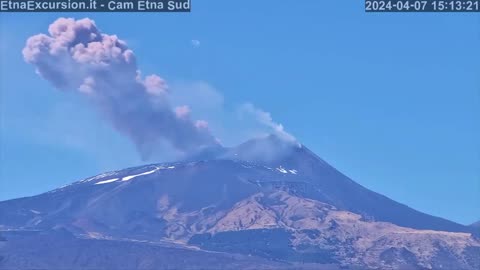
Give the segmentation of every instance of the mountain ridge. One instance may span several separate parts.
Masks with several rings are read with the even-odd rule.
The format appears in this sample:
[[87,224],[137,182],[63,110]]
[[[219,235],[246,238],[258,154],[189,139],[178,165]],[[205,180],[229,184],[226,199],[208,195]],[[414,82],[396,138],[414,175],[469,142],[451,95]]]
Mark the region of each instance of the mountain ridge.
[[[304,145],[296,141],[285,140],[272,134],[267,136],[253,139],[243,143],[236,147],[230,148],[225,148],[215,156],[210,156],[205,160],[218,159],[236,159],[244,161],[256,160],[253,162],[258,162],[263,165],[276,166],[282,166],[282,164],[292,164],[297,167],[306,160],[313,162],[319,162],[326,169],[318,173],[323,175],[326,173],[340,175],[343,181],[347,181],[365,191],[373,192],[374,196],[380,197],[384,200],[395,203],[400,208],[408,208],[410,213],[416,212],[409,217],[403,220],[409,220],[428,219],[433,218],[437,219],[438,225],[431,227],[430,229],[445,230],[456,230],[460,231],[471,232],[471,230],[468,226],[451,221],[445,218],[435,216],[420,212],[405,204],[397,202],[377,192],[371,190],[359,184],[332,166]],[[405,226],[423,229],[429,229],[429,227],[420,225],[410,222],[403,223],[402,220],[387,218],[382,216],[381,220],[397,223]],[[274,156],[275,158],[254,159],[259,155],[254,151],[258,149],[267,149],[271,152],[269,156]],[[298,152],[302,155],[308,158],[303,158],[299,161],[291,158],[292,152]],[[354,207],[358,203],[356,202],[351,205],[345,206],[354,212],[362,212]],[[363,214],[369,215],[369,212]]]
[[[449,263],[459,269],[473,269],[480,265],[473,254],[480,252],[480,243],[472,234],[473,228],[422,213],[365,188],[341,173],[302,145],[295,142],[278,141],[275,136],[246,142],[238,147],[218,149],[185,161],[144,165],[100,174],[36,196],[0,202],[0,231],[52,231],[64,230],[77,237],[108,240],[129,239],[142,242],[163,243],[167,242],[182,248],[193,245],[201,250],[247,255],[275,261],[284,260],[294,264],[301,263],[389,269],[424,268]],[[266,149],[267,154],[257,155],[258,149]],[[450,259],[443,262],[440,252]]]

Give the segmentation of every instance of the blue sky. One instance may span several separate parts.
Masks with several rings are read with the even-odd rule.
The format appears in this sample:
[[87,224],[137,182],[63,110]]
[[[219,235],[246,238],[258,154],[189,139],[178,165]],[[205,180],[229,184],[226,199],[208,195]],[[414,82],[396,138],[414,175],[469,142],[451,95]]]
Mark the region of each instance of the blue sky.
[[[480,112],[479,79],[480,16],[472,14],[365,14],[363,2],[345,4],[339,1],[302,1],[296,5],[269,1],[194,1],[191,14],[53,14],[3,14],[0,18],[0,101],[1,133],[0,200],[37,194],[104,171],[142,164],[131,142],[111,129],[86,102],[71,92],[62,93],[35,74],[34,68],[23,61],[21,52],[27,38],[35,34],[47,32],[48,25],[60,16],[77,18],[90,17],[105,33],[116,34],[135,51],[142,72],[159,74],[169,82],[204,82],[223,95],[225,108],[232,108],[244,102],[251,102],[269,113],[302,143],[360,184],[419,210],[466,224],[480,219]],[[234,122],[216,134],[227,143],[239,142]],[[198,47],[192,46],[192,39],[201,42]]]

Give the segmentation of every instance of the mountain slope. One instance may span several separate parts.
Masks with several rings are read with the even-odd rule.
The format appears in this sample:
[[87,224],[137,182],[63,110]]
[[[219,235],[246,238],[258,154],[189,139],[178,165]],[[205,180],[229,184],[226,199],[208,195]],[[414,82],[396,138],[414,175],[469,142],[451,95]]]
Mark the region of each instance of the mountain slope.
[[[147,165],[98,175],[37,196],[0,202],[0,229],[4,231],[33,231],[47,232],[63,230],[83,239],[101,239],[107,241],[145,241],[149,243],[168,243],[182,249],[193,245],[204,251],[213,251],[251,256],[296,264],[337,265],[352,267],[392,269],[417,268],[437,268],[445,264],[457,269],[474,269],[480,266],[477,255],[480,250],[480,241],[471,235],[472,228],[419,212],[362,187],[338,171],[300,144],[287,142],[272,136],[250,141],[235,148],[207,150],[184,162]],[[9,244],[14,246],[23,240],[17,237]],[[72,256],[78,256],[79,249],[72,249]],[[19,254],[8,253],[12,259]]]
[[210,269],[214,266],[218,269],[300,269],[339,270],[335,265],[299,265],[294,263],[278,262],[258,257],[223,253],[219,252],[203,251],[196,249],[155,243],[121,240],[82,239],[76,238],[63,232],[50,232],[8,233],[7,236],[10,240],[4,246],[0,246],[0,269],[110,269],[114,270],[121,269]]
[[[458,269],[467,269],[473,265],[480,266],[477,255],[480,250],[480,242],[467,233],[457,233],[427,230],[418,230],[397,226],[391,223],[366,221],[359,215],[346,211],[341,211],[330,205],[313,200],[294,196],[284,191],[277,191],[270,193],[262,193],[256,194],[237,204],[205,234],[193,236],[189,242],[205,248],[222,251],[232,249],[232,238],[241,231],[242,238],[249,237],[248,232],[255,233],[249,239],[255,239],[263,237],[273,244],[267,247],[260,245],[253,245],[253,249],[260,249],[266,256],[280,256],[291,261],[298,260],[321,263],[340,263],[345,266],[356,265],[371,268],[379,267],[383,269],[409,267],[438,268],[445,264],[437,253],[444,251],[450,256],[448,263]],[[236,252],[241,252],[246,242],[252,247],[252,241],[239,241]],[[290,250],[282,248],[285,244],[278,243],[281,238],[291,246]],[[405,254],[396,254],[401,251]]]
[[261,139],[251,140],[223,154],[221,158],[245,160],[276,168],[283,167],[294,168],[301,175],[302,181],[308,182],[312,187],[318,191],[316,195],[311,197],[327,202],[341,209],[348,210],[379,221],[391,222],[398,225],[420,229],[425,229],[466,232],[471,232],[471,229],[466,226],[420,212],[390,199],[382,195],[367,189],[352,180],[337,170],[304,146],[295,142],[286,142],[275,136],[271,135]]

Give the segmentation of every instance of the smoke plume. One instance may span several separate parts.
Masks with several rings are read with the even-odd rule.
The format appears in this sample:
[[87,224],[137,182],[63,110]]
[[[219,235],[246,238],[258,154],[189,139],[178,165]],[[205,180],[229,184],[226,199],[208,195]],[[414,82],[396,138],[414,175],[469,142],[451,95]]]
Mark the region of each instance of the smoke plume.
[[271,114],[260,109],[256,107],[250,103],[245,103],[240,106],[239,112],[241,116],[248,115],[252,116],[255,121],[268,128],[269,132],[276,135],[280,138],[286,141],[294,142],[296,141],[295,137],[290,134],[286,132],[282,124],[276,123],[271,116]]
[[148,158],[149,153],[158,145],[167,143],[177,150],[183,153],[188,153],[196,151],[200,148],[218,144],[208,129],[208,123],[203,120],[195,121],[191,119],[189,106],[184,106],[173,108],[168,101],[168,88],[165,80],[156,75],[149,75],[143,79],[137,66],[134,52],[128,48],[127,44],[116,36],[103,33],[97,28],[94,21],[87,18],[79,20],[59,18],[48,27],[49,35],[43,34],[34,35],[27,40],[23,53],[25,61],[35,66],[37,73],[52,84],[55,88],[65,91],[74,91],[87,98],[115,129],[127,136],[133,141],[144,158]]

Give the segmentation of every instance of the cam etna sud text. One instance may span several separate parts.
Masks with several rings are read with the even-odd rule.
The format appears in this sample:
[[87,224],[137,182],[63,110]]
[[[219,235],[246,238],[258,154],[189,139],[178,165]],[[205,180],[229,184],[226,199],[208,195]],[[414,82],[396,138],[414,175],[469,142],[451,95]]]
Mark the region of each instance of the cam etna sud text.
[[176,10],[188,10],[190,7],[190,1],[169,1],[165,3],[163,2],[158,2],[145,0],[140,0],[138,1],[128,1],[126,2],[122,1],[116,2],[118,1],[109,1],[107,5],[109,10],[136,10],[140,11],[153,10],[171,10],[169,11]]

